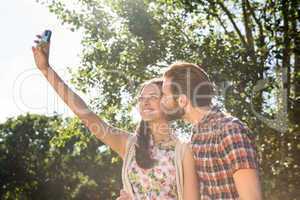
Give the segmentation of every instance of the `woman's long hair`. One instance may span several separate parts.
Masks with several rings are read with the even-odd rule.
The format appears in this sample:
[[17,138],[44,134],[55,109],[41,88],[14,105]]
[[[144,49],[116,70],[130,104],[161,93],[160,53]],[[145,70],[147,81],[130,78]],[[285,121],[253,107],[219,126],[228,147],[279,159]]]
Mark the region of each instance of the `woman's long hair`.
[[[153,167],[156,161],[156,160],[152,158],[149,150],[150,144],[150,138],[151,130],[149,126],[149,123],[143,120],[141,120],[138,125],[136,131],[137,139],[137,143],[135,146],[135,155],[136,161],[139,166],[140,167],[144,169],[149,169]],[[163,81],[161,80],[163,79],[156,78],[148,81],[143,84],[140,90],[139,95],[143,89],[146,85],[153,84],[157,85],[160,89],[161,91]]]

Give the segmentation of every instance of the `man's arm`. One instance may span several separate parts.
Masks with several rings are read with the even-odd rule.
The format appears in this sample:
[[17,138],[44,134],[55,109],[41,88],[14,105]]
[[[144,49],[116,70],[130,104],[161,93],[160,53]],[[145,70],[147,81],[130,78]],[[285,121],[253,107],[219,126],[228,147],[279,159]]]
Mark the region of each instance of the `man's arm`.
[[240,200],[261,200],[262,198],[260,183],[260,182],[257,170],[255,169],[238,169],[233,175],[234,180],[239,196]]
[[239,195],[239,199],[244,200],[260,200],[262,199],[260,183],[258,172],[259,167],[258,162],[256,150],[253,139],[253,137],[250,137],[250,130],[241,123],[237,121],[226,123],[222,139],[222,146],[225,153],[225,159],[229,166],[230,173],[232,173],[236,188]]

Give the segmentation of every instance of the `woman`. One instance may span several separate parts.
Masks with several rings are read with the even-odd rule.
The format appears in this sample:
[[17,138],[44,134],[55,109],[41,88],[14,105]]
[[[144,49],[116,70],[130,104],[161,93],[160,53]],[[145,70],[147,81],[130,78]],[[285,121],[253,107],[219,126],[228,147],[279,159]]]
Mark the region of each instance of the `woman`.
[[[107,124],[93,112],[91,112],[83,100],[67,86],[54,70],[49,66],[49,53],[50,43],[32,47],[33,53],[36,65],[61,98],[82,121],[89,130],[100,140],[107,145],[119,155],[123,160],[122,178],[124,189],[131,199],[162,199],[166,200],[170,199],[189,200],[198,199],[198,189],[196,172],[192,152],[189,146],[181,142],[176,138],[171,135],[168,122],[160,108],[160,104],[162,81],[154,79],[144,84],[140,92],[138,99],[138,105],[140,114],[142,119],[136,131],[135,135],[130,134],[125,131],[118,129]],[[125,198],[124,196],[118,199]],[[39,43],[39,41],[34,42]]]

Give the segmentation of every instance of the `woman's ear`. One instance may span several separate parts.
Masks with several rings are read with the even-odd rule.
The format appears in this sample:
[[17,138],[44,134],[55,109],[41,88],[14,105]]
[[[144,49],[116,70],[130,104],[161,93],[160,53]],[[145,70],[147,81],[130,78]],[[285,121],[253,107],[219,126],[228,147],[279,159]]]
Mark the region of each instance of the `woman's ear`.
[[185,108],[186,107],[188,103],[188,99],[186,95],[179,95],[178,100],[178,104],[180,108]]

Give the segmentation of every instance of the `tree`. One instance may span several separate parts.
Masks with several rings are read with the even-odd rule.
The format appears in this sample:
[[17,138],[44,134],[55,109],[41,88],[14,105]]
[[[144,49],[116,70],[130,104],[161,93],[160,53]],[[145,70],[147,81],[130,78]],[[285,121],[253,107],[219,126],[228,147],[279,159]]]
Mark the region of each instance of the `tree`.
[[117,156],[109,150],[104,148],[103,144],[98,142],[80,122],[77,118],[65,120],[58,116],[49,117],[31,114],[8,119],[5,123],[0,124],[0,199],[46,199],[112,199],[116,198],[121,187],[121,182],[120,178],[121,170],[121,163]]
[[26,116],[20,116],[15,119],[12,118],[8,119],[5,123],[0,125],[0,147],[1,155],[0,159],[1,169],[0,177],[1,185],[0,189],[1,199],[42,199],[42,197],[55,198],[63,198],[55,191],[60,191],[59,186],[59,181],[52,179],[53,185],[51,185],[49,178],[53,175],[49,169],[49,157],[47,154],[50,148],[49,142],[51,138],[56,132],[57,126],[61,123],[61,119],[56,116],[48,118],[44,116],[32,115],[27,114]]
[[76,7],[64,4],[62,0],[44,2],[49,8],[63,23],[67,24],[74,30],[82,29],[84,36],[82,42],[83,48],[81,66],[76,70],[72,71],[74,84],[83,92],[97,94],[95,99],[91,99],[91,103],[97,111],[114,125],[132,131],[134,126],[130,114],[133,108],[136,89],[140,83],[149,78],[161,74],[165,66],[177,60],[184,60],[201,64],[209,73],[218,86],[219,94],[217,100],[229,111],[247,123],[257,136],[257,143],[261,158],[261,168],[264,192],[267,199],[279,199],[284,198],[295,199],[300,195],[296,187],[299,183],[299,171],[300,161],[298,156],[300,131],[299,126],[299,62],[299,2],[295,0],[277,1],[267,0],[263,1],[247,0],[234,1],[206,0],[126,0],[77,0],[72,2]]

